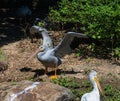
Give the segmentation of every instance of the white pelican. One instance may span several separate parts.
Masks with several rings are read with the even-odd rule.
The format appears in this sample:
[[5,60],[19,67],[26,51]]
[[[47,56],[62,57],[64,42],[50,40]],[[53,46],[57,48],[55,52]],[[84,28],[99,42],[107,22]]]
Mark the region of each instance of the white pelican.
[[93,70],[92,69],[89,75],[89,78],[91,82],[93,85],[93,90],[89,93],[84,94],[81,98],[81,101],[100,101],[100,95],[99,90],[101,93],[102,94],[103,94],[100,84],[97,78],[97,72]]

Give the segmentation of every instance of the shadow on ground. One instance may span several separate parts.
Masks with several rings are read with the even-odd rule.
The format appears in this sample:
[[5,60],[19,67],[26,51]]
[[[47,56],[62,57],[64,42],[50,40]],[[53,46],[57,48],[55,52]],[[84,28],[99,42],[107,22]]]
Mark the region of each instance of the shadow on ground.
[[[40,76],[44,75],[44,71],[45,73],[44,69],[37,69],[33,70],[32,68],[28,67],[24,67],[19,70],[22,72],[34,72],[35,74],[34,73],[34,78],[36,78]],[[65,71],[61,69],[58,68],[57,71],[57,75],[66,74],[76,74],[81,72],[76,72],[72,70],[70,71]],[[50,70],[52,71],[49,71],[46,73],[48,77],[49,76],[54,75],[54,70]]]

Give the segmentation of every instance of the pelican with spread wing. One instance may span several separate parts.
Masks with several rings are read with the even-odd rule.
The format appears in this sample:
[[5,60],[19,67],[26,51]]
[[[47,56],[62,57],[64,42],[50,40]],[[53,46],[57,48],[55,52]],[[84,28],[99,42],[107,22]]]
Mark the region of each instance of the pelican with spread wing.
[[87,38],[88,38],[85,34],[73,32],[67,32],[66,34],[59,44],[55,47],[54,48],[51,40],[51,39],[48,34],[48,31],[44,28],[42,28],[38,26],[34,25],[33,27],[32,25],[32,31],[36,31],[37,32],[42,33],[43,41],[43,45],[38,48],[40,49],[37,49],[35,53],[26,61],[26,63],[33,57],[37,54],[37,57],[40,62],[45,66],[45,74],[46,72],[48,67],[54,67],[55,72],[54,76],[51,76],[51,78],[57,78],[57,72],[56,74],[57,68],[62,62],[61,61],[61,57],[62,57],[67,54],[71,52],[71,50],[70,45],[74,38],[74,37]]

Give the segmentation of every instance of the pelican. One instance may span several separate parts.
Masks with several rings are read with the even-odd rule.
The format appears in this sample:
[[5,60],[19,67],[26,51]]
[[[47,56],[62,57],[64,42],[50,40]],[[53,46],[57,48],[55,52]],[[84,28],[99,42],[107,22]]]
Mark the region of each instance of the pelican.
[[55,74],[52,76],[50,77],[53,79],[57,78],[57,72],[56,74],[57,68],[57,67],[62,63],[61,58],[62,57],[67,54],[71,52],[71,50],[70,45],[74,38],[74,37],[87,38],[88,38],[87,35],[81,33],[71,32],[67,32],[65,36],[61,41],[56,47],[53,47],[53,45],[51,39],[48,34],[47,30],[44,28],[37,26],[33,25],[35,26],[32,26],[33,29],[37,29],[34,31],[39,31],[37,32],[42,33],[43,39],[43,45],[38,48],[40,49],[37,49],[35,53],[29,58],[28,59],[25,63],[26,63],[33,57],[37,54],[37,57],[40,62],[45,66],[45,74],[47,71],[48,67],[54,67]]
[[89,93],[84,94],[81,98],[81,101],[100,101],[100,95],[99,91],[100,91],[102,95],[103,93],[103,92],[101,88],[100,84],[97,78],[97,72],[93,70],[92,69],[89,75],[89,78],[91,82],[93,85],[93,90]]

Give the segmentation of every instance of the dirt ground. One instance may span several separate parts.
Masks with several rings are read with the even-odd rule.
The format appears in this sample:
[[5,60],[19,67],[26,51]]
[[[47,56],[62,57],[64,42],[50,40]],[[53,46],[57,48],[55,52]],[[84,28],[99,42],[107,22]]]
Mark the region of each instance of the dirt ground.
[[[46,75],[44,75],[44,66],[38,61],[36,57],[35,57],[26,64],[25,63],[25,62],[35,50],[36,49],[37,49],[39,43],[40,44],[42,44],[42,40],[40,39],[38,44],[37,43],[31,43],[29,39],[26,39],[22,40],[11,43],[4,45],[1,47],[5,54],[7,55],[8,59],[8,69],[2,73],[0,73],[0,80],[1,82],[6,81],[19,81],[27,79],[28,80],[35,78],[35,80],[40,79],[49,79],[50,74],[54,74],[53,69],[49,69],[48,74]],[[119,83],[116,85],[120,85],[120,77],[120,65],[114,64],[108,60],[94,58],[90,58],[89,61],[86,59],[80,59],[78,56],[77,58],[75,53],[71,53],[70,55],[66,55],[66,56],[62,58],[63,63],[58,67],[58,77],[63,76],[70,76],[82,79],[85,78],[87,78],[86,72],[89,70],[93,69],[97,71],[99,76],[103,78],[104,79],[109,79],[108,82]]]

